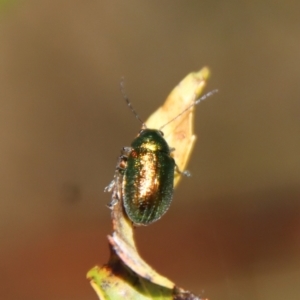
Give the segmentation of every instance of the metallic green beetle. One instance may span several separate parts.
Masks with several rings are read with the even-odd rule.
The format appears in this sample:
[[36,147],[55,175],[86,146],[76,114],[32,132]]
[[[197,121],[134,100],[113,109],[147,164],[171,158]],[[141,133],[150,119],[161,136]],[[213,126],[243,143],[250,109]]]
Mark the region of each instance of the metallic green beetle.
[[123,202],[125,210],[128,216],[133,223],[138,224],[147,225],[159,219],[168,209],[171,203],[173,196],[173,188],[175,165],[175,161],[170,155],[170,148],[165,140],[161,131],[152,129],[145,129],[140,132],[138,137],[132,142],[131,149],[127,159],[127,165],[124,174],[122,185]]
[[[170,206],[173,196],[173,190],[174,174],[176,165],[174,159],[170,156],[171,150],[165,140],[161,131],[153,129],[142,129],[137,138],[135,138],[130,147],[124,147],[118,162],[114,178],[108,187],[104,191],[110,191],[115,188],[122,199],[125,211],[130,220],[136,225],[148,225],[160,219]],[[112,199],[111,206],[121,199]]]

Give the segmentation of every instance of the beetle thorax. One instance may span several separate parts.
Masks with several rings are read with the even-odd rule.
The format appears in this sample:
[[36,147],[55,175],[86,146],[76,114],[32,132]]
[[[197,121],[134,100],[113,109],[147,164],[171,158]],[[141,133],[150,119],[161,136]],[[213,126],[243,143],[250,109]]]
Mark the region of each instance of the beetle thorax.
[[159,130],[153,129],[145,129],[140,132],[140,133],[137,138],[133,141],[132,146],[134,148],[142,148],[151,151],[161,151],[169,153],[169,147],[167,143],[163,137],[161,132]]

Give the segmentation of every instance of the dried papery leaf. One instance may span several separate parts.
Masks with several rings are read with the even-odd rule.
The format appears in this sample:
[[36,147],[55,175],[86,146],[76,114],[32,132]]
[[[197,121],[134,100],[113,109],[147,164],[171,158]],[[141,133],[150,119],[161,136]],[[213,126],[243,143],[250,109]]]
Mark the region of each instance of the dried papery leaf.
[[[108,237],[110,244],[124,263],[136,273],[152,282],[166,287],[172,289],[175,283],[160,275],[149,266],[139,255],[133,237],[133,226],[126,216],[120,200],[113,208],[112,212],[113,230],[113,235]],[[208,68],[203,68],[201,71],[189,74],[171,92],[163,106],[158,109],[146,122],[148,128],[158,128],[165,124],[181,113],[184,109],[193,104],[195,100],[199,97],[206,83],[209,73]],[[165,137],[169,145],[175,148],[174,157],[179,169],[183,170],[191,153],[195,138],[193,134],[193,106],[191,109],[169,124],[164,129]],[[121,191],[117,191],[119,199],[122,199]],[[175,180],[178,182],[180,176],[177,176]]]
[[[148,128],[159,128],[180,114],[184,109],[193,104],[196,99],[200,96],[206,84],[206,82],[209,76],[209,68],[204,68],[197,72],[189,73],[172,91],[169,95],[164,104],[153,113],[146,122]],[[170,147],[175,149],[172,154],[180,171],[185,170],[185,168],[191,155],[192,150],[196,139],[196,137],[193,133],[193,124],[194,106],[192,108],[163,128],[164,137]],[[177,173],[174,180],[174,187],[177,185],[181,176]]]

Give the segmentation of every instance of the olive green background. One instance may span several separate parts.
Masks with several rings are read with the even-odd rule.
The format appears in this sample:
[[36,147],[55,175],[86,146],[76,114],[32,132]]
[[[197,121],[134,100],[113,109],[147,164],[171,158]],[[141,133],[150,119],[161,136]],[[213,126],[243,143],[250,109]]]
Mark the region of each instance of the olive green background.
[[195,129],[198,139],[189,167],[193,177],[183,179],[176,191],[170,210],[158,223],[136,230],[138,246],[144,258],[157,270],[183,287],[212,300],[300,300],[300,34],[300,1],[109,1],[17,0],[10,6],[7,0],[0,14],[0,298],[8,300],[64,300],[97,299],[85,278],[86,273],[93,265],[107,262],[108,252],[106,236],[111,231],[109,213],[105,205],[111,197],[102,191],[112,178],[120,148],[129,145],[141,127],[125,105],[119,90],[119,79],[125,75],[127,92],[143,120],[161,104],[172,88],[187,74],[204,66],[210,66],[212,75],[206,91],[217,88],[221,91],[197,107]]

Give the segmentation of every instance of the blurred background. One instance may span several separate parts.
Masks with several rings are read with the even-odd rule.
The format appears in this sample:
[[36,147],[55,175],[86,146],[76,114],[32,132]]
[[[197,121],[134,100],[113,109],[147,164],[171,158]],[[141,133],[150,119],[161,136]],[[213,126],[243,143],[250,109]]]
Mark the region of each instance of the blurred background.
[[175,193],[171,208],[160,221],[148,227],[136,229],[137,244],[143,257],[158,271],[182,287],[211,300],[296,300],[300,299],[300,6],[298,1],[176,1],[120,1],[14,0],[0,2],[0,280],[0,298],[8,300],[65,300],[98,299],[85,277],[89,269],[108,260],[107,236],[111,231],[109,210],[104,206],[110,201],[110,194],[104,194],[103,189],[111,180],[121,147],[129,145],[141,127],[126,106],[119,90],[120,76],[125,76],[127,93],[142,118],[146,119],[163,101],[176,84],[189,73],[208,65],[212,72],[206,91],[218,88],[220,92],[196,108],[195,129],[198,139],[188,168],[194,176],[182,180]]

